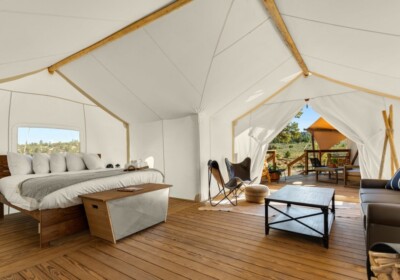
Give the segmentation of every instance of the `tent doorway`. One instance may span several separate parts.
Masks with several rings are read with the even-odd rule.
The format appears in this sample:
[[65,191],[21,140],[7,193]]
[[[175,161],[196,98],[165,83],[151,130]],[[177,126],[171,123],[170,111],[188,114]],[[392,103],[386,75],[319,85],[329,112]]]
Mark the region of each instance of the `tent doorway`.
[[352,147],[356,150],[354,143],[348,139],[325,120],[311,108],[304,106],[281,132],[273,139],[269,145],[265,156],[263,172],[263,181],[279,180],[279,175],[283,173],[288,176],[299,175],[306,175],[310,172],[314,171],[314,163],[316,160],[319,164],[333,166],[343,166],[351,162],[352,154]]

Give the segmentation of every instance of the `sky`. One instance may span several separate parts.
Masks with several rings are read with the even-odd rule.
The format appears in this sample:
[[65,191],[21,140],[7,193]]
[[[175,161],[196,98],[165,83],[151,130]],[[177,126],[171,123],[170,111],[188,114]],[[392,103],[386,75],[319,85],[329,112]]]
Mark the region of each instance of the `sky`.
[[18,130],[18,144],[25,144],[25,142],[32,143],[36,142],[37,144],[41,139],[45,142],[57,143],[60,142],[69,142],[73,140],[79,140],[79,131],[73,130],[60,129],[46,128],[33,128],[19,127]]
[[303,110],[303,113],[300,119],[295,118],[291,121],[293,122],[297,122],[299,125],[300,132],[301,130],[302,132],[304,128],[307,128],[313,123],[321,116],[310,107],[309,105],[307,109],[305,105],[302,110]]

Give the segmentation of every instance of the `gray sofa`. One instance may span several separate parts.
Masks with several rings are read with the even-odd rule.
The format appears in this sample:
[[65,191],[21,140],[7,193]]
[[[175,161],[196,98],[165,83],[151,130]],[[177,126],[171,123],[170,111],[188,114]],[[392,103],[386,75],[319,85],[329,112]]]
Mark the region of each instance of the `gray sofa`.
[[364,215],[364,224],[366,243],[366,249],[368,250],[375,242],[383,242],[400,243],[400,191],[388,190],[384,188],[388,180],[364,179],[360,180],[360,198],[361,208]]

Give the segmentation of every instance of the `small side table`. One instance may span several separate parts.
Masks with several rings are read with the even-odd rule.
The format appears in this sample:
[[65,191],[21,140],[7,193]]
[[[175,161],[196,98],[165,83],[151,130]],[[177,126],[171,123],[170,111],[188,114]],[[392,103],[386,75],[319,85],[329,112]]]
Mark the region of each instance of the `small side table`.
[[335,183],[338,184],[339,175],[338,177],[339,171],[344,171],[344,167],[327,167],[323,166],[325,167],[315,167],[316,177],[316,181],[319,182],[317,181],[324,182],[320,180],[319,179],[319,172],[329,172],[329,180],[331,177],[330,173],[335,173]]
[[118,240],[139,231],[166,220],[168,207],[169,189],[172,185],[150,183],[146,184],[131,186],[139,189],[131,192],[126,191],[112,190],[84,195],[80,196],[83,202],[90,229],[90,233],[95,236],[105,239],[114,243]]

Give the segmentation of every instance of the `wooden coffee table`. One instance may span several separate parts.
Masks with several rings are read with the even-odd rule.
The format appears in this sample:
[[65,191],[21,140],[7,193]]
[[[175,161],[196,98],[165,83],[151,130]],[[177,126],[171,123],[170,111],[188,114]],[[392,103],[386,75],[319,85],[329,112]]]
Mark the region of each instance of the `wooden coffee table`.
[[[265,199],[265,234],[268,235],[270,229],[274,229],[291,232],[314,237],[321,238],[325,247],[329,248],[329,235],[335,215],[335,190],[330,188],[310,187],[286,185]],[[269,208],[276,210],[279,214],[269,221],[268,216],[268,212]],[[270,202],[277,202],[286,204],[286,208],[282,209],[276,205],[271,205]]]

